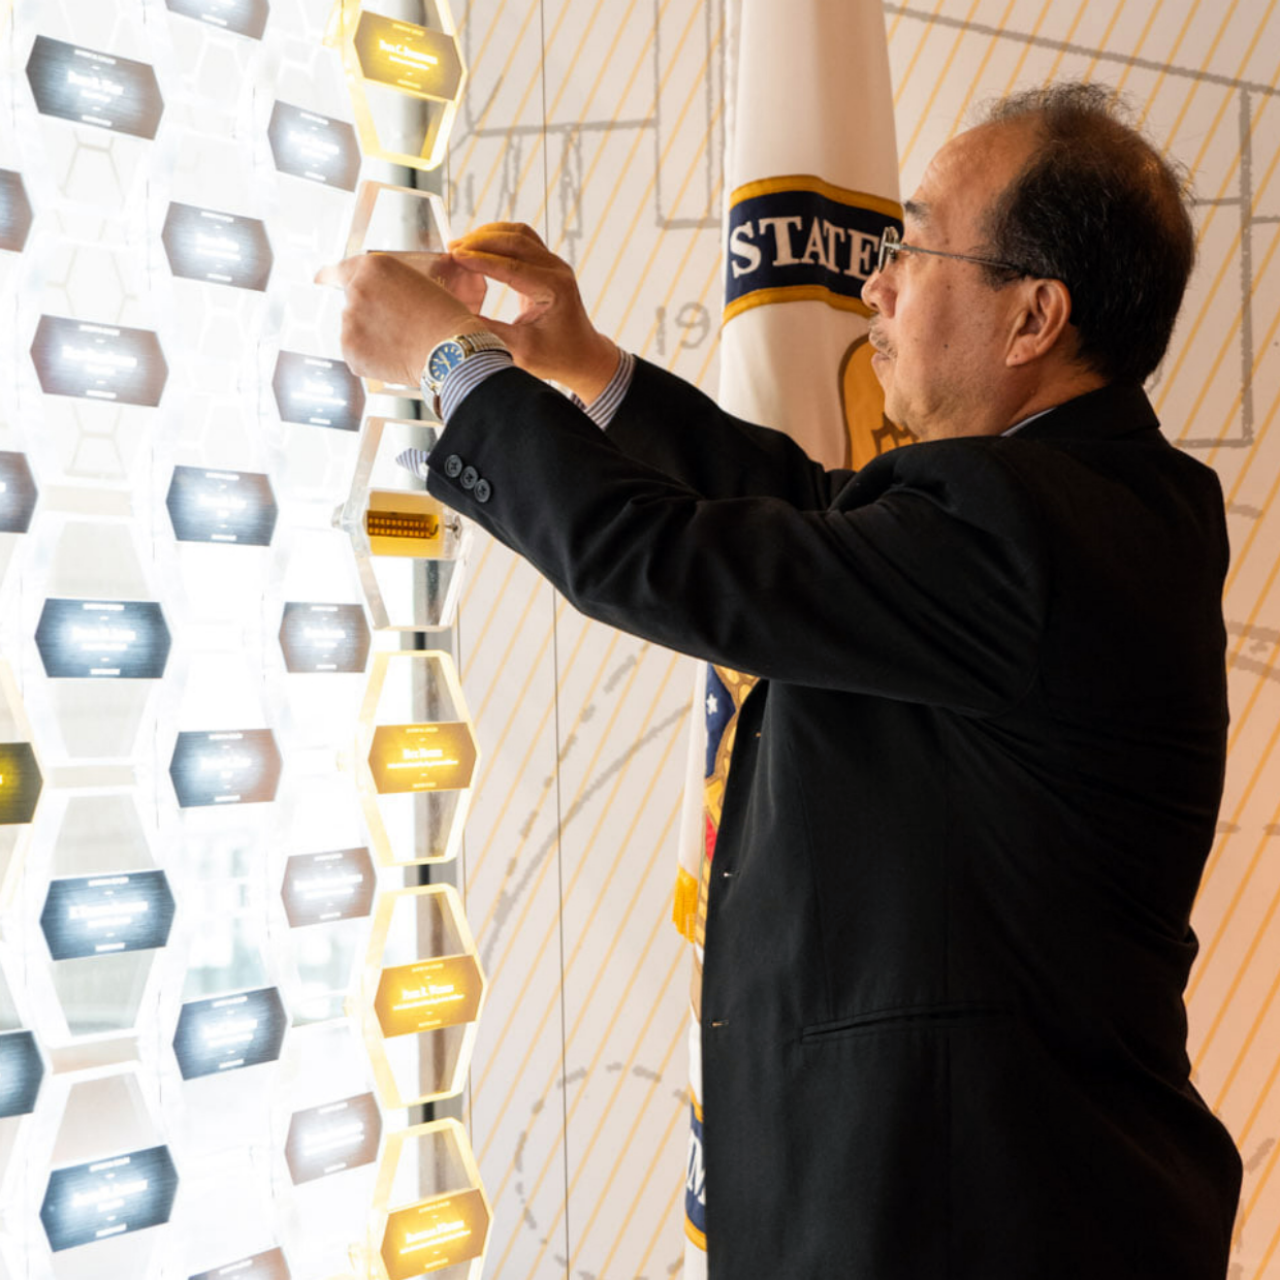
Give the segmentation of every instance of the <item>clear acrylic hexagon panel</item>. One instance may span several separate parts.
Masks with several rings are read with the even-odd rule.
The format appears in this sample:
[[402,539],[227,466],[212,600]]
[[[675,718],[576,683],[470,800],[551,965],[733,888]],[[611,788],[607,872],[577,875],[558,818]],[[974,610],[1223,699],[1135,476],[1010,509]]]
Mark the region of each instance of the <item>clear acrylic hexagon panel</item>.
[[167,666],[171,629],[151,583],[151,569],[142,562],[135,530],[126,523],[67,519],[56,532],[46,528],[47,570],[42,591],[31,592],[23,605],[23,620],[33,659],[28,668],[44,676],[28,684],[30,713],[52,759],[75,762],[133,757]]
[[286,996],[294,1022],[300,1026],[342,1017],[358,959],[366,951],[377,876],[369,850],[364,846],[295,854],[286,859],[279,895],[288,927],[281,950],[280,967],[285,979]]
[[[155,972],[162,963],[175,915],[175,900],[167,876],[156,865],[132,794],[122,793],[55,795],[47,839],[52,846],[46,863],[42,847],[37,854],[50,879],[27,885],[27,916],[37,918],[44,943],[39,952],[48,965],[28,972],[28,982],[40,998],[41,1033],[54,1043],[67,1038],[117,1034],[135,1029]],[[48,983],[54,999],[45,1001]]]
[[443,861],[456,856],[480,754],[451,656],[439,650],[375,652],[357,729],[354,762],[358,788],[375,852],[384,865],[416,865]]
[[385,895],[379,901],[367,957],[360,1010],[365,1040],[382,1103],[389,1108],[415,1106],[455,1095],[465,1084],[485,992],[485,979],[461,901],[451,885],[436,884]]
[[127,1072],[71,1084],[46,1171],[33,1167],[23,1192],[26,1221],[32,1224],[28,1240],[36,1275],[51,1275],[56,1280],[95,1280],[102,1276],[127,1276],[145,1280],[156,1273],[167,1234],[162,1229],[171,1216],[178,1179],[157,1114],[154,1084],[143,1073]]
[[[369,180],[361,182],[344,252],[346,258],[368,252],[391,254],[441,283],[478,314],[486,292],[484,277],[449,266],[449,260],[443,257],[450,234],[443,200],[433,192]],[[386,394],[413,401],[422,401],[421,387],[386,383],[371,377],[366,383],[371,394]]]
[[465,1130],[458,1122],[447,1118],[388,1135],[379,1172],[370,1236],[362,1273],[383,1280],[404,1280],[427,1273],[441,1280],[479,1280],[493,1216]]
[[363,151],[369,156],[422,171],[437,167],[444,159],[451,127],[465,84],[466,74],[448,0],[375,0],[370,5],[358,0],[336,0],[326,40],[340,49]]
[[370,417],[365,425],[350,494],[336,521],[350,538],[360,580],[374,626],[379,629],[429,630],[451,626],[455,616],[472,539],[470,528],[460,515],[429,495],[413,470],[396,460],[411,450],[422,458],[435,446],[440,430],[438,425],[417,420]]

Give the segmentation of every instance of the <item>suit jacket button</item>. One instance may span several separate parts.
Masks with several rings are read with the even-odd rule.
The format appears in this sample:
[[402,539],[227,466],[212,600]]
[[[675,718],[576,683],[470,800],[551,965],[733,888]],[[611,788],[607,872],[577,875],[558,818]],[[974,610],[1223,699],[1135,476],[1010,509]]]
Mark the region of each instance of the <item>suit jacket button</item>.
[[488,502],[492,494],[491,484],[485,479],[481,477],[477,482],[474,489],[474,496],[477,501],[482,504]]
[[463,489],[469,491],[474,489],[479,478],[479,474],[475,468],[471,466],[467,466],[463,469],[459,479],[459,483]]
[[461,459],[458,455],[454,454],[448,456],[444,465],[444,471],[447,477],[452,478],[457,478],[463,469],[463,464]]

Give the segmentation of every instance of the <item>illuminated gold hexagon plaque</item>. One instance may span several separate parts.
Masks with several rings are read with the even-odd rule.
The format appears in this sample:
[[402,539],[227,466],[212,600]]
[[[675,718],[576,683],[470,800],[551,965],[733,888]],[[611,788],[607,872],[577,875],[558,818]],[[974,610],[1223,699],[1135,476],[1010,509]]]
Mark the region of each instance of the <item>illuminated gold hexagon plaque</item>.
[[368,949],[358,1010],[379,1096],[388,1109],[420,1105],[452,1096],[463,1088],[471,1059],[478,1020],[485,994],[485,978],[459,896],[450,884],[434,884],[383,895],[378,903]]
[[416,420],[370,417],[365,424],[350,495],[334,521],[350,538],[360,580],[375,628],[382,629],[427,630],[451,625],[457,607],[471,535],[461,516],[426,493],[418,470],[396,460],[406,456],[424,458],[438,440],[439,427]]
[[[451,656],[440,650],[378,652],[374,654],[356,736],[355,770],[364,813],[375,850],[383,865],[417,865],[448,860],[456,855],[478,761],[478,747]],[[405,723],[406,711],[419,719]]]
[[[367,1275],[383,1280],[404,1280],[453,1268],[466,1268],[450,1274],[479,1280],[493,1215],[464,1128],[453,1119],[444,1119],[391,1134],[387,1139],[375,1194],[367,1256],[358,1260]],[[401,1189],[414,1191],[416,1198],[407,1201],[400,1196]],[[424,1182],[431,1194],[421,1195]]]
[[469,787],[476,760],[476,747],[469,725],[463,721],[439,724],[380,725],[375,729],[368,757],[368,764],[378,795],[388,795],[442,790],[455,791]]
[[8,663],[0,660],[0,911],[6,908],[20,878],[30,838],[31,824],[43,783],[43,778],[19,691]]
[[[353,110],[365,155],[419,170],[432,170],[443,161],[449,135],[464,88],[466,76],[448,0],[418,0],[412,7],[422,22],[406,21],[377,12],[377,0],[370,7],[357,0],[337,0],[328,25],[326,41],[340,50],[352,98]],[[421,103],[421,120],[416,124],[404,124],[407,114],[396,100],[408,97]]]

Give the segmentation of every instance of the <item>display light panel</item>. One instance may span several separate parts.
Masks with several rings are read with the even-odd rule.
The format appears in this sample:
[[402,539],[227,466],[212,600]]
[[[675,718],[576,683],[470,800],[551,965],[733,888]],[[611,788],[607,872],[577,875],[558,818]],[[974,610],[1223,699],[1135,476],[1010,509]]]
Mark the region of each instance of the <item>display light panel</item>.
[[[478,750],[451,656],[438,650],[375,652],[361,712],[356,744],[357,779],[367,823],[379,858],[389,866],[441,861],[455,856],[470,797],[470,787],[478,761]],[[426,834],[423,848],[413,852],[394,849],[386,822],[405,806],[418,806]],[[406,725],[400,718],[406,705],[422,713],[421,721]],[[401,711],[393,724],[381,722],[392,708]]]
[[34,1034],[29,1029],[0,1034],[0,1118],[9,1118],[29,1114],[34,1110],[44,1073],[44,1066]]
[[19,252],[25,247],[33,219],[33,215],[21,174],[0,168],[0,250]]
[[53,879],[39,921],[54,961],[162,948],[166,945],[175,913],[175,903],[166,874],[159,869],[105,876]]
[[257,40],[262,38],[270,11],[269,0],[165,0],[166,6],[173,13],[199,20],[221,30],[225,30]]
[[26,456],[21,452],[0,451],[0,533],[27,533],[36,504],[38,493]]
[[274,106],[268,129],[268,138],[276,168],[282,173],[353,192],[357,184],[361,157],[355,131],[350,124],[279,101]]
[[273,1062],[279,1057],[288,1021],[278,988],[270,987],[250,991],[183,1003],[172,1046],[184,1081]]
[[254,291],[265,291],[271,275],[274,259],[264,223],[259,220],[175,202],[169,205],[161,237],[171,269],[176,276]]
[[179,1178],[167,1146],[155,1147],[56,1170],[52,1173],[39,1214],[52,1250],[56,1252],[163,1224],[169,1220]]
[[0,825],[21,825],[31,822],[43,784],[43,780],[32,745],[26,742],[0,743]]
[[[479,1276],[493,1216],[464,1129],[454,1120],[446,1119],[388,1134],[375,1195],[375,1215],[372,1234],[375,1245],[366,1261],[366,1271],[380,1280],[403,1280],[453,1267],[464,1268],[451,1274],[473,1280]],[[396,1196],[402,1167],[413,1163],[419,1171],[418,1185],[429,1192],[408,1202]]]
[[463,70],[456,41],[450,34],[384,16],[364,8],[356,17],[352,45],[361,75],[366,81],[387,86],[414,97],[448,102],[456,98],[461,85]]
[[384,1036],[390,1038],[473,1022],[477,1018],[483,989],[479,965],[474,955],[439,957],[409,965],[396,966],[382,971],[374,999],[374,1010]]
[[150,407],[158,406],[168,377],[168,367],[155,332],[46,315],[40,318],[31,352],[42,390],[47,394]]
[[170,649],[170,634],[159,603],[143,601],[95,601],[68,599],[46,599],[34,638],[47,675],[52,678],[158,679],[164,674]]
[[[422,24],[386,16],[352,0],[339,0],[330,23],[330,41],[340,46],[364,153],[415,169],[428,170],[440,165],[466,78],[452,18],[446,0],[424,0],[412,6],[423,18]],[[422,104],[422,124],[407,130],[397,100],[406,97]]]
[[188,1280],[290,1280],[292,1274],[282,1249],[276,1247],[222,1266],[193,1275]]
[[488,1202],[478,1188],[422,1202],[393,1211],[388,1216],[380,1253],[389,1280],[405,1280],[481,1258],[484,1250],[489,1223]]
[[165,107],[152,66],[42,36],[37,36],[27,66],[27,74],[38,111],[42,114],[146,139],[154,139]]
[[368,763],[375,789],[381,795],[460,790],[470,787],[476,761],[476,747],[470,725],[464,722],[426,724],[380,725],[375,729],[368,757]]
[[471,531],[462,517],[418,488],[405,487],[417,478],[396,460],[409,449],[428,454],[438,439],[439,427],[416,420],[370,417],[364,426],[351,491],[335,521],[350,537],[362,586],[374,624],[379,628],[426,629],[450,625],[456,611]]
[[370,1092],[353,1097],[296,1112],[292,1115],[285,1145],[285,1158],[293,1184],[306,1183],[357,1167],[373,1163],[376,1159],[382,1131],[381,1117],[376,1101]]
[[290,673],[324,673],[328,674],[364,672],[370,645],[370,632],[361,606],[296,602],[286,602],[278,638]]
[[179,732],[169,771],[180,807],[269,802],[275,798],[281,767],[281,760],[273,732],[265,728],[227,731]]
[[277,522],[278,508],[269,478],[264,474],[210,470],[176,465],[166,499],[166,505],[177,540],[247,546],[270,546]]
[[295,855],[287,859],[281,894],[287,918],[291,929],[367,916],[371,912],[376,885],[376,877],[369,849],[361,847],[319,853]]
[[271,385],[282,421],[355,432],[359,430],[365,403],[365,393],[360,381],[344,362],[292,352],[280,351]]

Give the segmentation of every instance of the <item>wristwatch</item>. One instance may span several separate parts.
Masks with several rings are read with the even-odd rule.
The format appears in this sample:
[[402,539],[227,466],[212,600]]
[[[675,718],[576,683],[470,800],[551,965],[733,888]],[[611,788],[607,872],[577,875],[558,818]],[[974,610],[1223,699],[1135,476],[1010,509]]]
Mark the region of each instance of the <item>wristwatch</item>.
[[439,342],[430,352],[421,376],[421,385],[424,392],[432,400],[437,416],[440,416],[439,396],[445,377],[467,359],[482,351],[508,351],[507,346],[500,337],[490,331],[480,330],[455,336]]

